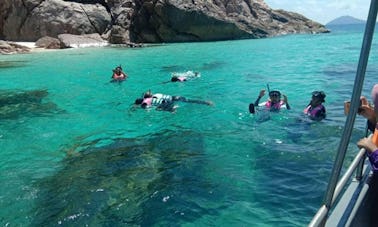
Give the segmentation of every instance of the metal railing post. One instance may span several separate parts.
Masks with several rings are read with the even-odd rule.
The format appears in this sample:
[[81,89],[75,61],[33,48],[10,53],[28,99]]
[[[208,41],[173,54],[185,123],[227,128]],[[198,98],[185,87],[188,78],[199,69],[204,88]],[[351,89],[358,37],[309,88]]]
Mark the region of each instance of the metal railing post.
[[[364,158],[362,158],[356,170],[355,177],[356,180],[360,181],[362,178],[363,166],[365,162],[366,158],[367,155],[365,154]],[[368,137],[369,134],[368,121],[366,123],[365,133],[365,137]]]
[[[356,75],[352,96],[351,101],[351,105],[350,112],[347,117],[339,145],[338,150],[329,181],[327,190],[325,196],[324,200],[324,204],[318,212],[310,224],[310,226],[325,226],[325,219],[328,215],[328,213],[333,202],[333,198],[335,190],[340,174],[347,149],[349,142],[359,104],[367,65],[376,21],[377,15],[378,4],[377,3],[378,0],[372,0],[370,6],[369,13],[365,29],[363,41],[358,65]],[[321,210],[321,215],[324,220],[314,220]]]
[[357,69],[354,87],[352,95],[350,112],[347,117],[341,140],[339,146],[338,150],[328,187],[325,199],[325,204],[328,209],[331,205],[335,188],[340,174],[345,155],[351,134],[354,124],[355,118],[359,105],[367,64],[369,56],[372,39],[376,22],[377,12],[377,0],[372,0],[370,6],[368,18],[365,29],[364,37],[360,55],[359,63]]

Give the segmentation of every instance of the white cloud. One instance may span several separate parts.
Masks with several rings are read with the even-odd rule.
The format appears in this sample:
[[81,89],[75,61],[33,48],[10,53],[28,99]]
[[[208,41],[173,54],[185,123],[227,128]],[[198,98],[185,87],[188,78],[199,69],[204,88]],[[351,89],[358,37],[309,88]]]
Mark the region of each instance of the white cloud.
[[352,10],[357,8],[357,4],[354,2],[348,1],[350,2],[342,1],[330,1],[327,5],[326,7],[329,8],[333,8],[337,10]]
[[301,0],[303,1],[295,0],[264,0],[271,8],[276,9],[282,9],[299,13],[311,19],[324,24],[338,17],[347,15],[366,20],[370,4],[370,0]]

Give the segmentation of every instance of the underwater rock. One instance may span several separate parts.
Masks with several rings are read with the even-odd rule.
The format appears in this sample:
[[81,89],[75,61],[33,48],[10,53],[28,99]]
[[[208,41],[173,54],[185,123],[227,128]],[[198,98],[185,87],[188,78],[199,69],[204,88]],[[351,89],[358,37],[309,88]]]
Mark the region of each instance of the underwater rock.
[[3,68],[7,68],[22,67],[26,65],[26,61],[0,61],[0,69]]
[[61,110],[58,109],[56,104],[49,102],[45,102],[41,101],[48,95],[48,90],[42,89],[44,90],[19,91],[0,91],[0,119],[11,119],[18,118],[22,116],[39,115],[50,113],[60,112]]
[[[204,143],[201,135],[191,131],[165,131],[157,134],[130,139],[114,139],[109,145],[97,146],[110,138],[103,138],[78,145],[83,149],[67,157],[62,164],[62,169],[52,176],[41,180],[36,185],[39,189],[33,225],[42,226],[57,223],[64,225],[115,226],[123,225],[140,226],[162,225],[169,223],[189,222],[209,213],[216,214],[220,207],[212,204],[219,200],[217,191],[223,191],[219,185],[212,185],[207,178],[206,163],[204,156]],[[215,190],[213,194],[209,197],[209,191]]]
[[33,90],[31,91],[23,91],[19,92],[17,91],[11,92],[9,91],[0,93],[0,107],[7,105],[23,103],[40,103],[44,97],[48,96],[48,91],[46,90]]
[[162,66],[160,71],[165,72],[169,72],[169,73],[182,70],[184,69],[184,67],[177,65],[169,65],[165,66]]

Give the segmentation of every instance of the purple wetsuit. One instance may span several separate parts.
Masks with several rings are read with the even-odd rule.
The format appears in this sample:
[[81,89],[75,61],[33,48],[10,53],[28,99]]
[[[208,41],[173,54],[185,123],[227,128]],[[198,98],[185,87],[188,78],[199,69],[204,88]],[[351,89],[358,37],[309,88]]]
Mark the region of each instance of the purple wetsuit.
[[368,157],[371,164],[371,165],[373,172],[377,172],[378,174],[378,149],[373,152],[371,153],[368,153]]

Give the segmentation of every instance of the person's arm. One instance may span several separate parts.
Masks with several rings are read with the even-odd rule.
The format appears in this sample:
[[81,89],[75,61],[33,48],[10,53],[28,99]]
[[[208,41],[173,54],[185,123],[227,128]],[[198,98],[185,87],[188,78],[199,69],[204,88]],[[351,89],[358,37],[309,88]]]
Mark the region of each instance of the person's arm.
[[358,114],[366,118],[367,120],[368,127],[370,131],[374,131],[375,127],[375,126],[377,123],[375,115],[375,113],[372,107],[362,106],[359,109],[359,110]]
[[363,148],[367,151],[367,154],[369,158],[370,163],[374,172],[378,172],[378,149],[377,145],[374,144],[370,138],[366,138],[366,137],[358,141],[357,145],[360,149]]
[[260,100],[265,94],[265,90],[264,89],[260,91],[259,95],[254,104],[256,107],[259,105]]
[[361,96],[360,99],[361,105],[358,110],[358,114],[364,117],[368,120],[368,126],[369,130],[374,131],[376,123],[377,123],[376,119],[376,115],[374,109],[368,102],[365,96]]
[[189,99],[185,99],[185,101],[183,102],[194,103],[208,105],[212,105],[214,104],[210,101],[199,100]]
[[322,106],[319,116],[320,121],[321,120],[326,118],[326,110],[324,106]]
[[373,124],[371,121],[367,120],[367,126],[370,131],[373,132],[375,131],[375,128],[376,124]]
[[285,104],[287,109],[290,110],[290,106],[288,102],[287,96],[283,94],[283,100]]
[[376,150],[369,154],[368,153],[368,157],[372,167],[372,169],[374,172],[378,172],[378,149],[376,149]]
[[320,106],[322,107],[314,114],[316,115],[312,117],[310,116],[309,115],[310,119],[317,121],[320,121],[324,119],[325,119],[326,115],[326,111],[324,106]]
[[175,109],[174,102],[172,101],[165,101],[167,100],[164,101],[156,107],[156,110],[166,111],[173,112]]
[[212,105],[214,104],[210,101],[201,100],[189,99],[186,98],[181,96],[172,96],[172,100],[175,101],[180,101],[190,103],[194,103],[208,105]]

